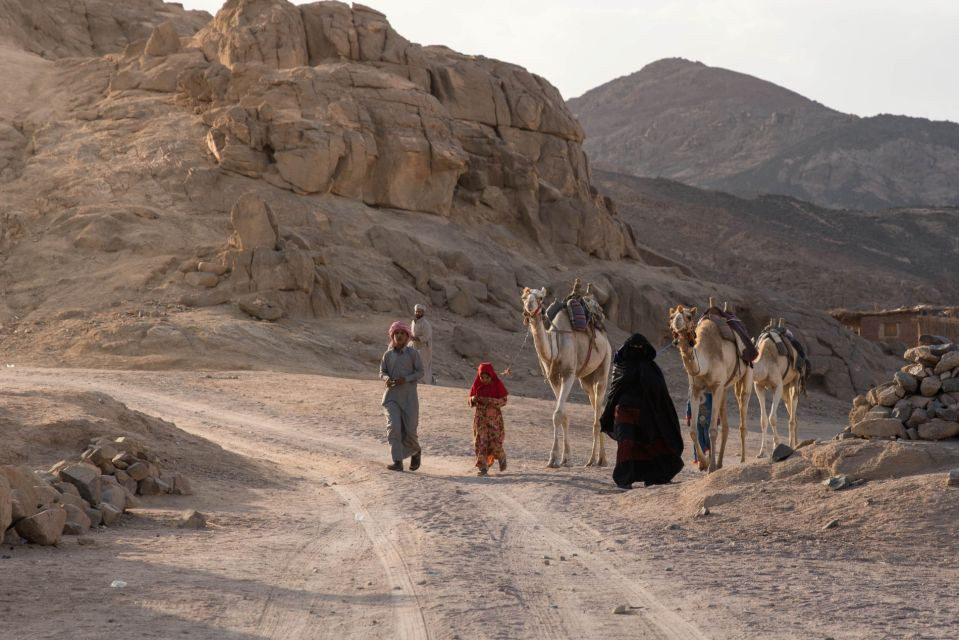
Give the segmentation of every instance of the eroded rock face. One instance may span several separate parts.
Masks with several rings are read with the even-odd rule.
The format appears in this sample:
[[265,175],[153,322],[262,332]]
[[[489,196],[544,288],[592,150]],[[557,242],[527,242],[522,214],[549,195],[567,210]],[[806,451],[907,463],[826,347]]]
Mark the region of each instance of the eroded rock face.
[[330,192],[378,206],[450,215],[460,207],[479,207],[498,222],[519,224],[544,243],[567,243],[605,259],[636,255],[631,237],[590,184],[588,165],[581,147],[584,134],[553,85],[515,65],[410,43],[394,31],[381,13],[356,5],[322,1],[297,8],[285,0],[231,0],[193,41],[211,63],[185,67],[177,80],[179,91],[209,124],[208,147],[222,168],[306,194]]

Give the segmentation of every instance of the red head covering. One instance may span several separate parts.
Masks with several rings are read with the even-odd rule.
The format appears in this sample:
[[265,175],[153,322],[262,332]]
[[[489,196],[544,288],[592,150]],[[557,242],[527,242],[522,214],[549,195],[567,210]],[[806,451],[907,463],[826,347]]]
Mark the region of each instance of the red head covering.
[[[478,371],[470,392],[470,396],[474,396],[503,399],[507,397],[508,391],[498,377],[491,363],[481,363],[478,367]],[[483,373],[488,374],[491,378],[490,383],[484,384],[480,378]]]
[[388,332],[390,339],[390,346],[394,345],[393,344],[393,338],[396,333],[400,332],[404,332],[410,335],[411,331],[410,327],[405,323],[401,321],[395,321],[390,327]]

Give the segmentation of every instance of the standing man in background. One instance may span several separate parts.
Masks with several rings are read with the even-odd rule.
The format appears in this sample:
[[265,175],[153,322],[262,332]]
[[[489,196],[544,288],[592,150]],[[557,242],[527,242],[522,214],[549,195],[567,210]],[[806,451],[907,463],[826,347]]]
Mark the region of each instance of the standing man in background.
[[413,345],[419,353],[422,361],[424,373],[422,380],[424,384],[432,385],[435,384],[432,368],[432,348],[433,334],[431,324],[425,317],[426,307],[421,304],[414,305],[414,319],[412,325],[412,339]]

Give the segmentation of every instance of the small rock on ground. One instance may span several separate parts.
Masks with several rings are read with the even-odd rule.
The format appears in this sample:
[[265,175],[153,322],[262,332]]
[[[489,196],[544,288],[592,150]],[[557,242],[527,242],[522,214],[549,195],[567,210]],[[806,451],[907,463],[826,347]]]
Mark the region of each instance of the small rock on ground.
[[206,516],[200,512],[194,510],[194,511],[183,512],[178,522],[178,528],[198,529],[205,528],[207,524]]

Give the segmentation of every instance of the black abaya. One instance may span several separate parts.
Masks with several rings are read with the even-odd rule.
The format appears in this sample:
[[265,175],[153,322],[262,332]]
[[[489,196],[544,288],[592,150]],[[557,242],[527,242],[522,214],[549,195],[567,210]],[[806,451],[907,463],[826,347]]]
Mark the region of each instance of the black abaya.
[[605,410],[601,418],[602,431],[618,442],[617,459],[613,474],[614,481],[620,486],[625,487],[640,481],[647,485],[668,483],[682,468],[683,443],[677,414],[660,368],[654,361],[657,352],[641,334],[633,334],[615,355],[613,375],[607,394]]

